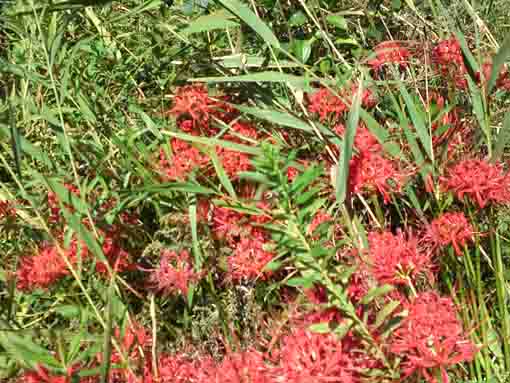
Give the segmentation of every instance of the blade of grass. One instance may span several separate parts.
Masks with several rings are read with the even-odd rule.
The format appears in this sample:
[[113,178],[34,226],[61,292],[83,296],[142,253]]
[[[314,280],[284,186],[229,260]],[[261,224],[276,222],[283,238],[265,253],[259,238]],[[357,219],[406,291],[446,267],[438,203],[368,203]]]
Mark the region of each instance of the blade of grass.
[[354,140],[359,120],[361,104],[362,85],[362,81],[359,81],[359,86],[353,101],[349,114],[344,138],[342,146],[335,185],[337,202],[341,205],[344,203],[348,192],[349,168],[353,150]]

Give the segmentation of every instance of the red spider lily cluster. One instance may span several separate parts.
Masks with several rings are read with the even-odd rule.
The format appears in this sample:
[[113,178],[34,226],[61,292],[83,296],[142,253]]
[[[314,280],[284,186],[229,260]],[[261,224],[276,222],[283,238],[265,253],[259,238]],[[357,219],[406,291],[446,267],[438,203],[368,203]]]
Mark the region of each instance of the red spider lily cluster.
[[[225,97],[220,100],[215,100],[209,97],[207,88],[199,84],[178,88],[174,100],[174,107],[167,113],[176,117],[178,122],[178,127],[185,133],[197,136],[208,137],[214,136],[219,133],[221,127],[220,123],[230,125],[229,132],[220,138],[227,142],[248,144],[252,141],[261,138],[257,130],[246,122],[239,121],[233,122],[239,113],[227,103]],[[171,153],[167,153],[163,147],[160,151],[159,169],[165,179],[172,180],[186,180],[193,170],[205,170],[211,163],[210,155],[204,149],[177,138],[170,141]],[[237,174],[250,169],[250,157],[245,153],[219,146],[213,148],[227,174],[232,178],[236,178]]]
[[[434,159],[412,164],[412,150],[394,119],[377,115],[385,134],[402,153],[401,157],[388,152],[385,141],[369,121],[358,123],[350,163],[345,212],[332,203],[331,179],[321,172],[336,166],[330,157],[324,162],[326,147],[337,155],[341,149],[322,140],[316,149],[291,152],[281,168],[259,169],[252,155],[236,150],[257,145],[268,136],[252,122],[241,119],[241,113],[229,104],[235,100],[221,95],[214,98],[204,84],[176,88],[172,105],[164,115],[176,119],[176,135],[155,152],[157,180],[183,186],[202,185],[215,188],[213,197],[200,195],[195,199],[185,198],[186,205],[169,203],[170,215],[181,207],[186,229],[171,227],[184,236],[171,235],[170,244],[160,245],[149,268],[137,261],[149,239],[140,239],[141,245],[126,244],[143,218],[127,211],[110,222],[105,217],[117,207],[115,197],[99,203],[94,197],[85,198],[89,204],[96,203],[97,211],[81,220],[81,225],[96,234],[104,257],[99,257],[81,240],[64,241],[69,226],[66,217],[78,213],[71,204],[63,204],[56,192],[47,194],[47,217],[56,243],[46,244],[20,259],[15,272],[17,290],[27,294],[36,288],[48,291],[73,280],[76,271],[108,277],[110,269],[128,279],[127,286],[139,296],[165,300],[175,312],[185,306],[186,323],[194,299],[226,288],[253,289],[265,298],[275,291],[281,293],[284,309],[271,307],[271,320],[283,322],[277,333],[258,333],[245,345],[224,344],[224,349],[214,356],[189,343],[190,350],[171,353],[152,338],[156,334],[138,323],[113,331],[116,346],[112,348],[110,382],[129,383],[287,383],[364,383],[384,376],[385,381],[398,381],[412,376],[436,383],[439,375],[447,383],[453,366],[474,360],[479,349],[463,326],[454,301],[435,290],[445,260],[456,261],[465,254],[484,235],[472,212],[510,203],[510,176],[505,163],[470,155],[473,126],[463,117],[464,109],[435,89],[416,96],[430,114],[429,129]],[[346,120],[359,84],[354,80],[340,89],[322,87],[304,97],[309,116],[327,127],[335,140],[344,137]],[[464,91],[469,83],[460,43],[453,37],[435,44],[431,63],[437,76]],[[367,63],[374,77],[386,76],[391,65],[399,68],[402,76],[418,58],[404,42],[388,41],[375,46],[375,54]],[[94,355],[92,359],[57,375],[43,366],[22,375],[19,382],[40,383],[100,382],[99,376],[78,377],[81,369],[94,369],[106,363],[103,354]],[[377,99],[375,88],[363,88],[361,104],[366,111],[375,108],[384,95]],[[293,196],[293,188],[302,181],[303,170],[315,169],[311,165],[321,167],[320,174]],[[497,89],[510,90],[510,76],[504,67],[496,82]],[[0,201],[0,218],[15,215],[10,204]],[[476,79],[480,85],[486,81],[492,66],[486,63]],[[70,196],[81,198],[78,188],[65,183]],[[226,323],[234,335],[238,336],[235,324]],[[411,125],[406,133],[416,134],[417,129]],[[385,318],[392,324],[390,330],[383,326]],[[228,197],[215,191],[228,189]],[[284,141],[293,135],[283,131]],[[263,171],[280,179],[269,179]],[[277,146],[274,136],[267,140]],[[316,201],[305,204],[313,195]]]

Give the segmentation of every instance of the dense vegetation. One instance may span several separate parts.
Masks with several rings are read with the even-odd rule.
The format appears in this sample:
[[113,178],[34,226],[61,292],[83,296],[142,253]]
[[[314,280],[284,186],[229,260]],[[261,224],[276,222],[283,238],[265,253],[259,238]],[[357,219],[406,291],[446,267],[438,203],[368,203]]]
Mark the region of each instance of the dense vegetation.
[[510,72],[505,63],[510,57],[510,4],[508,0],[401,1],[273,0],[96,1],[72,0],[42,2],[14,0],[2,6],[0,40],[0,381],[25,383],[126,382],[196,383],[449,382],[508,382],[510,369],[509,256],[510,169],[507,162],[510,133]]

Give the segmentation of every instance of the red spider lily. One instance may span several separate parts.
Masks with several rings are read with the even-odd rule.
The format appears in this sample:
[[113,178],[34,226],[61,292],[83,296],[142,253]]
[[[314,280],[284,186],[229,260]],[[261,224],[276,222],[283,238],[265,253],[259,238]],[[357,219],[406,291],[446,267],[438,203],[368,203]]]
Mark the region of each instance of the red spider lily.
[[[377,139],[369,130],[364,123],[360,123],[358,127],[357,127],[354,144],[355,148],[362,154],[375,153],[382,153],[382,147]],[[334,129],[338,135],[343,137],[345,130],[345,126],[342,124],[337,124]]]
[[[72,265],[77,261],[79,257],[83,258],[87,257],[88,253],[87,247],[82,243],[79,247],[77,241],[73,241],[68,249],[63,249],[64,254],[59,254],[57,246],[45,246],[41,248],[37,254],[32,256],[26,256],[22,258],[16,272],[17,283],[16,284],[18,289],[28,291],[38,288],[45,289],[64,277],[71,274],[63,257],[64,255]],[[77,254],[80,250],[80,255]]]
[[383,196],[385,204],[390,201],[390,193],[395,192],[400,192],[404,183],[405,177],[397,168],[395,162],[386,159],[379,154],[371,153],[363,153],[353,157],[350,163],[349,183],[351,191],[355,193],[370,193],[379,192]]
[[327,88],[323,88],[308,96],[309,103],[308,108],[309,112],[318,114],[321,121],[324,121],[332,117],[338,119],[349,109],[345,102],[341,98],[334,94]]
[[441,297],[435,292],[425,292],[419,294],[407,307],[408,315],[403,321],[400,328],[395,331],[390,346],[390,351],[400,356],[404,361],[403,365],[405,378],[416,372],[420,374],[431,383],[436,381],[430,370],[439,369],[444,382],[448,383],[447,367],[463,362],[471,361],[477,351],[475,345],[465,337],[461,323],[457,317],[457,310],[450,298]]
[[251,168],[250,155],[246,153],[241,152],[220,147],[217,147],[216,151],[221,161],[223,167],[228,176],[232,179],[238,178],[238,173],[250,170]]
[[[346,88],[338,92],[338,96],[326,88],[322,88],[312,94],[308,95],[308,112],[318,114],[321,121],[325,121],[329,119],[337,120],[344,115],[344,113],[348,111],[350,106],[352,103],[352,95],[358,91],[358,84],[353,83],[350,89]],[[361,96],[361,105],[367,109],[376,106],[377,100],[370,89],[363,89],[363,92]]]
[[184,181],[193,170],[206,166],[210,162],[210,158],[204,154],[187,142],[179,139],[175,138],[171,140],[172,156],[169,160],[163,148],[160,151],[160,159],[159,166],[165,177],[169,180],[177,180]]
[[[503,90],[510,91],[510,73],[506,65],[503,65],[500,71],[496,80],[495,87]],[[480,71],[476,73],[476,78],[478,82],[483,83],[487,83],[490,77],[492,70],[493,66],[492,61],[488,61],[483,64]]]
[[182,354],[175,355],[164,355],[160,356],[158,365],[159,379],[159,383],[184,383],[197,382],[194,379],[197,374],[197,362]]
[[314,240],[315,240],[319,239],[317,235],[313,236],[313,235],[318,227],[323,224],[332,221],[332,217],[328,214],[321,211],[320,211],[315,214],[315,215],[307,230],[308,234],[312,235]]
[[151,271],[149,280],[156,290],[164,292],[166,294],[173,294],[177,292],[185,296],[187,295],[190,284],[198,282],[202,277],[204,273],[196,272],[194,271],[193,266],[190,260],[190,255],[188,251],[184,250],[179,253],[166,250],[162,252],[159,267]]
[[480,208],[484,208],[489,203],[508,203],[510,200],[510,179],[508,174],[503,171],[503,165],[498,163],[492,164],[483,160],[471,159],[467,159],[459,162],[446,171],[446,175],[440,178],[440,186],[443,191],[450,191],[454,193],[459,200],[464,200],[465,195],[477,203]]
[[251,227],[249,224],[248,218],[243,214],[235,211],[226,207],[219,207],[215,206],[213,209],[212,221],[213,219],[212,231],[217,239],[225,239],[230,245],[235,245],[240,237],[248,237],[251,233]]
[[465,246],[467,241],[472,241],[473,239],[474,230],[472,226],[468,221],[462,212],[448,212],[433,220],[429,226],[428,225],[426,236],[424,240],[432,243],[434,247],[444,247],[450,245],[452,245],[457,255],[463,256],[462,247]]
[[399,43],[395,41],[384,41],[379,44],[374,48],[375,54],[375,58],[368,60],[368,64],[376,71],[380,70],[385,64],[391,64],[389,63],[397,64],[404,69],[406,67],[408,62],[411,55],[408,49],[404,47]]
[[264,238],[256,237],[251,237],[247,238],[242,238],[237,244],[235,248],[234,253],[227,258],[229,279],[233,281],[241,281],[247,279],[265,279],[271,275],[271,271],[264,269],[268,263],[272,261],[274,254],[265,250],[264,248],[265,242]]
[[369,252],[368,253],[368,269],[374,276],[379,283],[386,284],[406,285],[413,281],[421,273],[429,271],[432,265],[430,253],[418,251],[418,240],[410,235],[407,239],[401,231],[395,235],[387,231],[385,232],[372,232],[368,233]]
[[433,62],[438,68],[441,74],[452,79],[457,87],[463,89],[467,88],[467,81],[465,77],[467,70],[464,63],[461,47],[459,41],[454,37],[450,37],[452,38],[439,42],[433,50]]
[[28,371],[23,373],[16,381],[19,383],[84,383],[95,383],[99,380],[95,377],[79,377],[75,373],[78,368],[74,367],[69,368],[66,375],[54,375],[49,372],[45,367],[41,366],[37,366],[34,371]]
[[[179,87],[176,91],[174,99],[174,104],[169,113],[174,115],[178,118],[193,121],[193,127],[208,128],[208,124],[212,116],[217,116],[224,117],[223,113],[231,110],[226,105],[209,97],[207,88],[201,84],[195,84],[193,85]],[[185,131],[191,131],[189,122],[182,126]],[[224,112],[219,111],[220,108],[224,108]]]
[[273,375],[277,383],[290,382],[288,383],[329,382],[350,383],[354,381],[351,371],[352,362],[343,349],[342,344],[333,334],[322,334],[314,333],[303,328],[297,328],[282,339],[281,345],[280,349],[276,352],[276,356],[279,362],[273,369]]
[[[58,223],[61,217],[60,215],[61,211],[57,196],[53,191],[49,191],[47,196],[48,204],[50,211],[50,215],[48,219],[49,223]],[[79,196],[79,189],[75,185],[69,184],[64,184],[64,187],[71,193],[76,196]],[[72,206],[66,204],[66,208],[72,212],[73,210]]]
[[242,352],[228,352],[222,361],[214,370],[215,373],[211,380],[203,381],[205,383],[209,382],[220,383],[273,383],[274,381],[270,375],[270,371],[265,362],[263,355],[259,352],[255,350],[249,350]]
[[[135,265],[130,260],[130,256],[128,252],[120,246],[119,239],[114,230],[105,233],[102,248],[103,252],[111,268],[117,273],[135,269]],[[103,261],[97,261],[95,267],[96,271],[105,275],[108,271],[108,267]]]
[[223,139],[239,143],[246,143],[246,139],[257,140],[259,136],[257,129],[250,124],[242,121],[239,121],[231,125],[229,132],[223,136]]

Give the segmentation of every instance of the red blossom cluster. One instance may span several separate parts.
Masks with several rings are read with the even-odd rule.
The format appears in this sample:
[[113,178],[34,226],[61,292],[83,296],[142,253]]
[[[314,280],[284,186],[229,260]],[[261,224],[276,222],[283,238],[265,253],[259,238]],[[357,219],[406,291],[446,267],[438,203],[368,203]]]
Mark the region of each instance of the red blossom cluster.
[[451,79],[457,87],[463,89],[467,88],[467,82],[466,78],[467,70],[465,66],[460,43],[454,36],[449,39],[441,41],[433,48],[432,58],[434,63],[437,67],[440,73],[447,78]]
[[380,284],[408,285],[416,281],[418,275],[429,272],[432,266],[431,255],[427,252],[421,251],[418,247],[418,240],[410,234],[407,239],[401,231],[396,234],[385,232],[372,232],[368,233],[368,241],[369,247],[367,259],[367,266],[369,271]]
[[457,317],[457,311],[451,299],[446,297],[440,297],[437,292],[422,292],[407,305],[408,314],[399,328],[394,334],[390,347],[390,351],[404,358],[403,367],[404,378],[416,372],[420,373],[429,382],[438,382],[431,370],[440,368],[443,383],[449,381],[445,368],[465,361],[471,361],[477,351],[475,345],[465,337],[461,323]]
[[[209,96],[207,88],[202,83],[178,88],[174,98],[174,107],[168,112],[177,118],[179,128],[186,133],[198,136],[211,137],[215,136],[220,132],[215,123],[215,119],[231,126],[230,130],[221,139],[236,143],[250,144],[250,140],[257,140],[259,135],[256,129],[247,122],[233,120],[238,116],[238,112],[226,103],[226,97],[216,101]],[[182,181],[186,179],[192,171],[205,168],[210,162],[210,157],[197,146],[181,139],[173,138],[171,142],[171,154],[170,158],[163,148],[160,150],[159,169],[166,179]],[[250,156],[246,153],[218,146],[215,150],[228,176],[235,179],[238,173],[251,169]]]
[[371,59],[367,62],[376,72],[380,70],[384,65],[391,64],[398,64],[402,68],[406,67],[411,56],[410,51],[406,48],[402,46],[400,42],[394,41],[384,41],[377,45],[374,49],[375,57]]
[[450,245],[452,245],[457,255],[461,256],[463,253],[462,247],[466,245],[468,241],[473,241],[474,229],[462,212],[447,212],[432,221],[428,227],[424,240],[431,243],[434,248],[441,248]]
[[[358,86],[355,82],[350,88],[345,88],[341,90],[336,94],[327,88],[322,88],[315,92],[308,95],[308,111],[318,115],[321,121],[331,120],[336,121],[343,117],[349,111],[353,95],[358,91]],[[377,100],[371,90],[366,87],[363,91],[361,98],[361,105],[365,108],[372,108],[377,104]]]
[[488,203],[506,203],[510,202],[510,178],[509,173],[505,172],[501,163],[490,163],[484,160],[474,159],[465,159],[446,169],[445,175],[440,178],[440,186],[443,191],[449,191],[455,194],[459,200],[463,201],[466,196],[473,202],[477,203],[480,208],[484,208]]
[[[78,263],[94,261],[91,253],[86,245],[83,241],[72,240],[68,248],[59,247],[56,245],[46,245],[39,249],[35,255],[29,255],[22,257],[16,271],[16,285],[19,290],[30,291],[39,288],[48,288],[66,276],[72,274],[68,266],[76,267]],[[102,251],[110,267],[117,272],[121,272],[132,270],[134,266],[130,259],[129,253],[121,247],[115,232],[107,232],[103,234],[103,240]],[[95,271],[102,274],[108,273],[108,266],[102,261],[95,259]]]
[[169,295],[177,293],[187,296],[190,284],[196,283],[202,278],[203,274],[202,272],[196,272],[191,261],[189,252],[186,249],[179,252],[164,250],[166,251],[162,251],[160,263],[158,268],[150,271],[149,282],[153,285],[155,289]]

